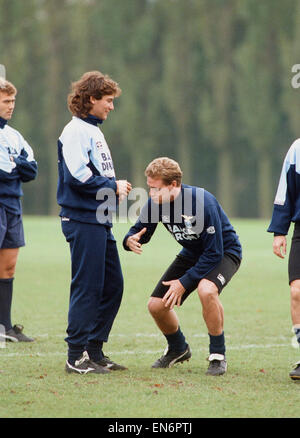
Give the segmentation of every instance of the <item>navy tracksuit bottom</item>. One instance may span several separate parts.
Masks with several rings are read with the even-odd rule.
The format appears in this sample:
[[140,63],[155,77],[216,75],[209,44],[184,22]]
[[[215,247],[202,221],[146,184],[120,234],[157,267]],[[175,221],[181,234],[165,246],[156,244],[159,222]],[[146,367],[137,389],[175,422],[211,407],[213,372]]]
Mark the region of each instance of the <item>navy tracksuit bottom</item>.
[[71,283],[67,333],[66,341],[69,347],[69,359],[75,355],[80,356],[84,350],[88,350],[87,346],[97,342],[101,347],[103,342],[107,342],[114,320],[120,307],[123,291],[123,277],[116,242],[109,227],[98,224],[83,223],[71,220],[67,221],[62,220],[62,230],[70,246],[72,267],[72,279]]

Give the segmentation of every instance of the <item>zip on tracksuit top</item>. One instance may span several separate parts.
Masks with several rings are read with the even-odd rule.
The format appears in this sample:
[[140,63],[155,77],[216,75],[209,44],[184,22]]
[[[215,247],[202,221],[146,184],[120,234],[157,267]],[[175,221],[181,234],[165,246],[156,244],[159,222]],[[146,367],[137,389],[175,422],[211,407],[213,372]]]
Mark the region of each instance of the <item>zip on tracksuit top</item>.
[[20,199],[23,195],[21,183],[33,180],[37,174],[37,166],[32,149],[23,137],[18,131],[7,125],[7,120],[0,117],[0,205],[4,207],[8,212],[19,215],[22,214],[22,208]]
[[[70,122],[64,128],[58,142],[58,175],[57,202],[61,207],[60,216],[69,218],[80,222],[91,223],[99,223],[97,216],[97,210],[105,200],[98,196],[100,189],[111,189],[115,195],[117,188],[114,167],[109,148],[103,134],[97,125],[103,122],[95,116],[89,115],[87,119],[83,119],[73,116]],[[116,202],[113,202],[112,209],[116,210]],[[109,220],[104,225],[113,226]]]
[[273,212],[271,222],[267,230],[268,232],[272,232],[276,235],[287,235],[288,233],[291,222],[300,222],[300,139],[296,139],[292,144],[285,157],[274,203]]
[[148,203],[144,206],[138,219],[126,235],[123,241],[123,247],[128,250],[126,243],[128,237],[140,231],[146,226],[147,230],[141,237],[140,244],[149,242],[159,222],[162,222],[165,227],[183,248],[179,254],[195,261],[195,265],[191,268],[179,279],[185,289],[196,288],[200,280],[219,264],[223,257],[224,253],[230,253],[241,259],[242,255],[242,248],[238,237],[226,214],[214,196],[206,190],[192,186],[181,184],[181,194],[174,200],[166,205],[162,204],[156,204],[149,198]]

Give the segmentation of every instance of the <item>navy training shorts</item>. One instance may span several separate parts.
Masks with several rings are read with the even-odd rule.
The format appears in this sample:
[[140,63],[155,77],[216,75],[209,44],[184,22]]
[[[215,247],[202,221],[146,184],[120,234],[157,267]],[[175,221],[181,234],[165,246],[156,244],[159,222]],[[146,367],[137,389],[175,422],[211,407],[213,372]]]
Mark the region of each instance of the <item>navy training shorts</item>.
[[0,206],[0,249],[8,249],[17,248],[25,246],[24,233],[22,218],[22,215],[18,215],[8,212],[4,207]]

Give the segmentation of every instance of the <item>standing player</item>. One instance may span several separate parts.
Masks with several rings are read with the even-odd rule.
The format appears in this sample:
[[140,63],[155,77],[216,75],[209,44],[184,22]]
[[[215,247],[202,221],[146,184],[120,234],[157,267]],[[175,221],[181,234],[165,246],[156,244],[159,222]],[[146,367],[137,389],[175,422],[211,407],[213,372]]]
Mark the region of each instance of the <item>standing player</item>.
[[[281,258],[285,257],[287,247],[286,236],[288,233],[291,222],[295,222],[291,247],[289,254],[288,270],[290,290],[290,298],[291,318],[295,334],[300,346],[300,139],[297,139],[291,146],[285,158],[275,199],[272,218],[268,231],[274,233],[273,248],[274,254]],[[294,380],[300,379],[300,361],[295,364],[294,369],[289,373],[290,377]]]
[[[78,82],[72,83],[72,90],[68,97],[69,108],[74,117],[63,130],[58,142],[58,168],[59,172],[57,198],[60,208],[62,230],[71,249],[72,276],[66,341],[68,345],[68,358],[66,364],[66,371],[82,374],[90,373],[107,373],[111,370],[127,369],[113,362],[102,353],[103,342],[107,342],[111,328],[120,306],[123,290],[123,279],[116,242],[111,231],[112,224],[101,209],[102,192],[114,199],[115,193],[121,200],[131,191],[131,184],[123,180],[116,181],[113,163],[109,149],[103,134],[97,125],[102,123],[114,108],[114,99],[119,96],[121,91],[117,83],[107,76],[97,71],[85,73]],[[111,204],[112,210],[116,206]]]
[[178,319],[174,309],[175,305],[180,306],[193,290],[197,289],[202,306],[203,315],[208,331],[210,341],[209,348],[209,366],[206,374],[215,376],[225,374],[227,367],[225,355],[224,314],[219,295],[239,268],[241,259],[241,246],[238,238],[226,215],[213,195],[203,189],[182,184],[182,173],[177,161],[164,157],[153,160],[146,169],[145,173],[150,191],[150,197],[135,225],[131,227],[123,242],[124,248],[138,254],[142,252],[141,246],[150,240],[156,228],[158,222],[162,222],[165,227],[183,248],[179,254],[161,278],[153,292],[148,304],[148,308],[158,327],[165,336],[168,346],[164,355],[153,364],[153,368],[166,368],[189,359],[191,355],[190,349],[180,328]]
[[5,327],[5,333],[0,334],[9,341],[18,342],[29,342],[34,340],[22,332],[23,326],[19,324],[12,326],[11,317],[11,312],[14,274],[18,256],[19,248],[25,245],[22,218],[22,210],[20,198],[23,194],[21,184],[34,179],[37,173],[37,164],[34,158],[32,149],[19,132],[7,125],[7,121],[11,119],[14,110],[17,91],[14,85],[5,79],[0,78],[0,322],[1,326]]

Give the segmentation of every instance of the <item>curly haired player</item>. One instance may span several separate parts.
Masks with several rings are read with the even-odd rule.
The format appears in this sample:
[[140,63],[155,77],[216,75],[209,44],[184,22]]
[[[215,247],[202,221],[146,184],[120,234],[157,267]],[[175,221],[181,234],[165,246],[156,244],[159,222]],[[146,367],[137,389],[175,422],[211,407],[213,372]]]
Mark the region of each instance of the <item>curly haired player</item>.
[[127,369],[122,365],[116,364],[104,355],[102,348],[108,337],[119,308],[123,292],[123,277],[116,242],[111,230],[112,224],[101,208],[104,198],[100,193],[109,194],[112,200],[110,208],[115,208],[116,194],[119,199],[125,198],[131,189],[131,184],[125,180],[116,180],[113,162],[109,148],[102,132],[97,125],[102,123],[114,108],[114,100],[121,92],[119,85],[109,77],[97,71],[85,73],[78,81],[72,84],[72,90],[68,97],[69,109],[73,115],[72,119],[64,128],[58,142],[58,166],[59,176],[58,181],[57,200],[61,208],[60,212],[62,229],[71,251],[72,275],[67,333],[68,357],[65,368],[67,372],[80,374],[93,373],[101,374],[116,370]]

